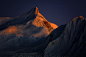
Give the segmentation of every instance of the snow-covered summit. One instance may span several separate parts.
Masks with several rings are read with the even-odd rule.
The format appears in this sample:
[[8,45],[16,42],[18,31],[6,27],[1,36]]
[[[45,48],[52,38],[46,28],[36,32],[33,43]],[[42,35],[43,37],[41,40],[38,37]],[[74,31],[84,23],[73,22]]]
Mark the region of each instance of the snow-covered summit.
[[[34,49],[35,46],[39,46],[40,47],[39,45],[41,44],[52,31],[58,27],[57,25],[49,22],[44,18],[42,14],[40,14],[38,8],[36,7],[34,8],[20,16],[12,17],[7,17],[9,18],[5,17],[0,18],[0,40],[1,38],[0,43],[0,51],[2,49],[3,50],[7,49],[9,52],[11,48],[12,50],[10,51],[15,51],[13,50],[18,51],[19,51],[20,48],[21,52],[26,52],[24,51],[30,50],[27,52],[34,52],[32,51],[36,52],[38,49],[39,51],[38,52],[41,51],[41,48],[36,48]],[[26,49],[28,50],[23,50],[23,48]],[[33,50],[30,49],[31,47],[32,49]]]
[[38,14],[39,13],[39,9],[36,7],[33,8],[29,11],[21,15],[23,16],[34,15]]

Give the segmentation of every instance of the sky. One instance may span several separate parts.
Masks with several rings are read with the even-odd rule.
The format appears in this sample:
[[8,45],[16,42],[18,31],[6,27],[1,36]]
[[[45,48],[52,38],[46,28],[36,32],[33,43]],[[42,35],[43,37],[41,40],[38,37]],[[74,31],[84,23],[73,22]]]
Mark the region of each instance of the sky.
[[75,17],[80,16],[84,16],[82,17],[86,18],[86,0],[70,0],[72,1],[68,0],[0,0],[0,17],[13,17],[21,15],[26,12],[27,12],[31,9],[35,7],[38,7],[40,13],[50,22],[57,24],[59,26],[65,24],[66,24],[70,21]]

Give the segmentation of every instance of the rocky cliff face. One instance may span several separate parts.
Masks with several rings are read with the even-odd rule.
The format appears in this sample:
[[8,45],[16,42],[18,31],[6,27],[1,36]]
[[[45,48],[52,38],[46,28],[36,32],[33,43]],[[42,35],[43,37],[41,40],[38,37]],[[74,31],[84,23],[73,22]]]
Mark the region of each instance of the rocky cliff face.
[[[77,17],[76,17],[69,22],[66,26],[64,30],[60,36],[58,38],[58,33],[55,32],[59,32],[57,30],[52,33],[50,36],[47,37],[51,39],[52,38],[52,39],[55,38],[56,38],[56,39],[49,43],[49,44],[45,50],[45,57],[49,56],[47,57],[51,56],[50,57],[56,56],[60,56],[61,57],[61,56],[70,57],[86,57],[86,19],[81,16]],[[58,29],[60,27],[56,28]],[[52,34],[52,37],[51,36]]]

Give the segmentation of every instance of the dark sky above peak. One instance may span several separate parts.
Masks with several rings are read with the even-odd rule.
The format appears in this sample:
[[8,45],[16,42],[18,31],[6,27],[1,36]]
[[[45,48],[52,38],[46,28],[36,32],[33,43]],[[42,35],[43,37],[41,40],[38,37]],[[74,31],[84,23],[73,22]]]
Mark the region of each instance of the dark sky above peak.
[[26,12],[35,7],[38,7],[40,13],[49,21],[58,25],[59,26],[67,23],[72,19],[75,17],[80,16],[80,15],[84,17],[85,19],[86,17],[86,0],[46,0],[48,1],[44,0],[0,0],[0,17],[12,17],[21,15]]

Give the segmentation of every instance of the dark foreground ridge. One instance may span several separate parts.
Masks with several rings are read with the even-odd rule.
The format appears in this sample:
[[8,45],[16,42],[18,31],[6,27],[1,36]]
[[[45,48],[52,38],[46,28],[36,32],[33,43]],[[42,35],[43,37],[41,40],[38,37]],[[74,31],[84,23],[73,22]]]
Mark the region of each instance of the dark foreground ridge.
[[64,30],[60,36],[58,37],[57,38],[58,33],[55,33],[59,31],[54,31],[52,34],[52,38],[50,34],[50,36],[47,37],[51,39],[54,38],[52,39],[58,38],[50,43],[49,44],[45,50],[45,57],[50,56],[51,57],[55,56],[59,56],[62,57],[60,56],[71,57],[86,57],[86,19],[81,16],[77,17],[76,17],[69,22],[66,26]]

